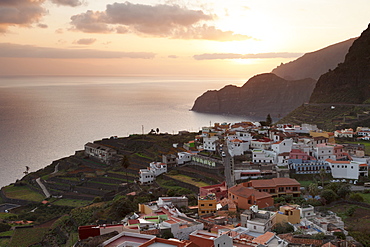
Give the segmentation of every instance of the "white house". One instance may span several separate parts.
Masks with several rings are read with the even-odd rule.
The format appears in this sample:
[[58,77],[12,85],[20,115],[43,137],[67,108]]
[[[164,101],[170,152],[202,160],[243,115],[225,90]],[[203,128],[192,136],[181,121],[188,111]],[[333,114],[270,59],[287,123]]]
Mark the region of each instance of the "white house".
[[346,179],[354,179],[358,180],[360,176],[368,177],[368,165],[363,163],[352,161],[337,161],[330,159],[325,160],[325,161],[330,167],[333,178]]
[[275,225],[276,221],[276,216],[277,212],[258,210],[258,206],[254,205],[255,206],[251,206],[250,210],[246,210],[242,213],[240,217],[241,219],[241,225],[242,227],[246,227],[252,232],[262,233],[262,234],[268,231],[271,231]]
[[269,139],[264,139],[260,140],[252,140],[250,144],[250,148],[253,149],[258,149],[269,150],[271,147],[272,141]]
[[334,132],[334,136],[336,137],[343,138],[353,138],[354,134],[354,130],[351,128],[347,129],[337,130]]
[[219,247],[224,246],[226,247],[233,246],[233,239],[226,234],[217,234],[202,230],[198,230],[193,232],[189,235],[191,241],[198,246],[212,246]]
[[293,144],[293,139],[289,138],[291,139],[285,139],[281,141],[273,143],[271,146],[272,150],[277,154],[290,152],[292,150]]
[[97,158],[98,159],[106,163],[116,154],[117,154],[117,151],[116,150],[100,144],[94,143],[88,142],[90,143],[85,144],[85,154],[91,157]]
[[139,170],[139,180],[141,184],[150,184],[154,181],[156,176],[158,176],[163,173],[166,173],[167,171],[167,164],[159,162],[151,162],[148,168]]
[[191,158],[192,154],[187,152],[180,152],[176,154],[178,155],[176,156],[178,156],[176,160],[178,165],[181,165],[187,162],[190,162],[191,160]]
[[217,137],[219,136],[213,135],[208,134],[206,137],[203,137],[203,149],[209,151],[216,151],[217,142],[219,138]]
[[254,163],[276,163],[276,156],[277,156],[275,152],[266,150],[258,149],[254,149],[252,152],[252,159]]
[[258,169],[252,169],[248,170],[244,169],[239,169],[241,170],[234,170],[234,174],[235,180],[246,180],[262,178],[262,174],[260,170]]
[[244,141],[239,139],[234,139],[230,140],[228,139],[227,143],[227,147],[229,152],[231,156],[235,156],[242,155],[248,150],[249,150],[249,143],[248,141]]
[[140,169],[139,172],[139,180],[141,184],[149,184],[153,183],[153,182],[155,179],[154,173],[148,169]]
[[334,153],[334,147],[330,145],[324,145],[320,144],[316,146],[313,151],[313,156],[319,161],[323,161],[327,159],[329,159],[336,160],[336,156]]
[[149,169],[154,175],[155,176],[159,176],[160,174],[168,172],[167,171],[167,164],[159,162],[151,162],[149,168]]

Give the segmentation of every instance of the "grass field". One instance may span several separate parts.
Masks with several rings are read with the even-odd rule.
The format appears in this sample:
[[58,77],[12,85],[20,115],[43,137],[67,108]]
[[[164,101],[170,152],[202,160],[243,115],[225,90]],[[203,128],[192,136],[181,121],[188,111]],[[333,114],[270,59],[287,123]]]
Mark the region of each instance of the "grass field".
[[23,229],[17,229],[15,230],[11,241],[9,246],[12,247],[25,247],[30,246],[36,244],[42,240],[45,234],[48,230],[48,228],[25,228]]
[[25,186],[17,186],[11,185],[6,187],[5,188],[4,186],[3,191],[7,198],[26,200],[31,201],[38,202],[42,201],[45,197],[45,196],[38,193],[32,190]]
[[365,195],[365,193],[361,193],[361,195],[364,199],[364,203],[365,202],[367,203],[370,204],[370,193],[366,193]]
[[188,176],[179,174],[180,175],[170,175],[168,174],[166,175],[177,180],[184,181],[182,182],[188,183],[194,185],[198,187],[202,187],[210,185],[210,184],[200,181],[197,181],[192,178]]
[[76,207],[80,207],[85,206],[91,203],[90,201],[74,199],[60,199],[53,202],[51,203],[54,205],[65,206]]

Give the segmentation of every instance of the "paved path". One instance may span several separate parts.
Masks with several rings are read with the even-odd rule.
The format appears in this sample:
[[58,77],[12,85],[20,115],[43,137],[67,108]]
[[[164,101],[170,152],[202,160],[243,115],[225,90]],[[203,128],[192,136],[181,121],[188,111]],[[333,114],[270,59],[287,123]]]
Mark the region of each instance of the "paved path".
[[[41,178],[37,178],[36,181],[43,191],[44,195],[45,193],[46,198],[49,198],[51,195],[48,191],[47,189],[41,181]],[[53,172],[50,174],[54,174],[58,172],[59,171],[58,167],[59,169],[59,164],[60,163],[56,164],[54,172]]]
[[225,155],[222,158],[225,169],[224,172],[226,183],[228,188],[230,188],[235,185],[235,182],[233,172],[233,158],[228,151],[228,148],[226,142],[223,147]]
[[43,191],[43,194],[44,192],[46,198],[49,198],[51,196],[47,189],[44,185],[43,183],[42,185],[41,178],[37,178],[36,181]]

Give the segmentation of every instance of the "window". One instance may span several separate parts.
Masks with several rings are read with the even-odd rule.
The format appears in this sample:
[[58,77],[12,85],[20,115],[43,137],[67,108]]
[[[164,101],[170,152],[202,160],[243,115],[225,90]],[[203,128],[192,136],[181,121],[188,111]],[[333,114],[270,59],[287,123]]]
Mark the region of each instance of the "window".
[[201,204],[201,206],[204,206],[204,204]]
[[209,206],[213,206],[213,204],[209,204]]

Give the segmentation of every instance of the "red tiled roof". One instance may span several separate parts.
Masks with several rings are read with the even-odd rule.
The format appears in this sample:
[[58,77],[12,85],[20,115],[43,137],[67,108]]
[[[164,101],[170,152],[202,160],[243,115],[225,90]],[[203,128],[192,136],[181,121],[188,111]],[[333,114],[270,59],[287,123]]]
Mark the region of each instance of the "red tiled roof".
[[271,241],[271,238],[275,236],[275,233],[271,232],[267,232],[264,234],[259,236],[252,241],[255,242],[259,244],[266,245],[266,244],[270,239]]
[[337,161],[330,159],[326,159],[327,162],[337,164],[350,164],[350,161]]
[[269,187],[284,186],[300,186],[300,184],[297,180],[289,178],[275,178],[271,179],[255,180],[250,180],[252,187],[257,188]]
[[247,198],[248,198],[252,195],[253,195],[257,198],[255,199],[260,199],[268,197],[272,197],[271,196],[269,193],[265,192],[260,192],[257,190],[244,187],[243,184],[239,184],[234,186],[229,189],[229,192],[240,197]]

